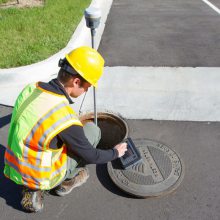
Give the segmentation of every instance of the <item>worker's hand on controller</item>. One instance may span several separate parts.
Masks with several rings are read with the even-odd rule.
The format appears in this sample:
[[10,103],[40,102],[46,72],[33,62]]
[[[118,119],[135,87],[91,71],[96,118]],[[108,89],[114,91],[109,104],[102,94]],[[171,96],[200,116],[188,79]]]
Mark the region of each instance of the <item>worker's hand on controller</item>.
[[121,143],[119,144],[114,147],[118,152],[118,157],[122,157],[124,155],[127,150],[127,143]]

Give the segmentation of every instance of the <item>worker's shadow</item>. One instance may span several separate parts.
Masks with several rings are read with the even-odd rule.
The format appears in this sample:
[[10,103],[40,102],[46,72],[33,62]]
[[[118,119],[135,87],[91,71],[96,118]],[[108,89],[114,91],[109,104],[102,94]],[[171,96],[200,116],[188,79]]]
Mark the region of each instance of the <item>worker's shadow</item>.
[[10,180],[5,177],[3,173],[4,167],[4,156],[5,148],[4,146],[0,144],[0,197],[4,199],[8,205],[18,210],[22,210],[22,208],[20,204],[21,198],[21,190],[22,190],[21,186],[14,183]]
[[127,194],[118,188],[112,181],[108,173],[107,168],[107,164],[101,164],[96,166],[96,173],[99,180],[104,187],[111,192],[119,196],[125,197],[128,198],[134,198],[134,197],[128,194]]
[[10,115],[7,115],[3,117],[0,118],[0,128],[4,127],[6,125],[10,122],[12,114],[8,114]]

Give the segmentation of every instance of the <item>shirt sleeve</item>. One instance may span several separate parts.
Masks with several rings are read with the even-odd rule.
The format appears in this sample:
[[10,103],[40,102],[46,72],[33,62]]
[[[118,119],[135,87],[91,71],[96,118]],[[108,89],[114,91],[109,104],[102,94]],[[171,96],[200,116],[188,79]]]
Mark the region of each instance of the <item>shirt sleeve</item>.
[[70,150],[72,155],[73,154],[79,157],[84,159],[88,164],[99,164],[106,163],[115,159],[118,157],[118,152],[116,149],[112,149],[104,150],[94,148],[89,142],[84,133],[83,127],[77,125],[73,125],[63,131],[59,134],[59,138],[64,142],[68,149],[69,152]]

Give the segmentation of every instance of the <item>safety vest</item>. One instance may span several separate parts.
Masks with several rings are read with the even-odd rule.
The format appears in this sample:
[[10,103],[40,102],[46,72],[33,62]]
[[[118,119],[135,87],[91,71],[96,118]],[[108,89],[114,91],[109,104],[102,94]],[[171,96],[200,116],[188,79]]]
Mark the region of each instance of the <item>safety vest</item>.
[[67,164],[67,149],[65,145],[58,149],[53,149],[49,148],[52,139],[63,130],[72,125],[82,125],[72,108],[70,106],[65,96],[46,91],[39,87],[38,84],[30,84],[23,90],[16,101],[12,116],[9,132],[8,141],[8,145],[5,152],[5,163],[4,172],[5,176],[9,178],[18,184],[24,185],[32,189],[36,189],[47,190],[52,188],[61,182],[66,174]]

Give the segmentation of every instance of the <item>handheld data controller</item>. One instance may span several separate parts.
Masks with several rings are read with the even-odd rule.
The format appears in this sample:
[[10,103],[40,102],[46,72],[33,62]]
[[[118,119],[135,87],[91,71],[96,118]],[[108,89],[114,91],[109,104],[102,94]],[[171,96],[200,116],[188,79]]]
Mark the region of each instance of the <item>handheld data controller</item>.
[[123,169],[127,169],[131,167],[133,165],[139,163],[142,159],[140,153],[134,144],[131,138],[127,138],[125,141],[127,144],[127,150],[123,156],[121,157],[120,158],[121,164],[123,168]]

